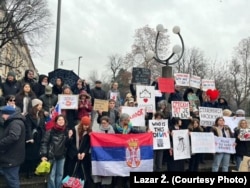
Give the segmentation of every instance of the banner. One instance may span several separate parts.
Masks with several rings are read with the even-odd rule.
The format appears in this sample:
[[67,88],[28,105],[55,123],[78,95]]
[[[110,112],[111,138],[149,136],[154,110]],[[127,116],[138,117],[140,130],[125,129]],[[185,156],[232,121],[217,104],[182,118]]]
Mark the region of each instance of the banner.
[[153,148],[154,150],[165,149],[169,149],[170,147],[170,141],[168,125],[168,120],[164,119],[162,120],[149,120],[149,128],[153,133]]
[[90,134],[91,144],[92,168],[92,175],[105,176],[129,176],[131,172],[153,172],[153,140],[152,133],[130,134],[116,134],[94,133],[93,132]]

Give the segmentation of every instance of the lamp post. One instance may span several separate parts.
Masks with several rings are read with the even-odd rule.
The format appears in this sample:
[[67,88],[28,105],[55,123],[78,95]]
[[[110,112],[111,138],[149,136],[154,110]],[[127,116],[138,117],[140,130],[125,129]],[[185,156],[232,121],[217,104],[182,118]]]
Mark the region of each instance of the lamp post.
[[55,71],[58,67],[59,55],[59,49],[60,33],[60,25],[61,9],[61,0],[58,0],[57,15],[57,20],[56,35],[56,39],[55,54],[54,65],[54,69]]
[[82,57],[83,56],[79,56],[78,59],[78,76],[80,76],[80,61]]
[[[160,33],[164,32],[165,30],[162,24],[158,24],[156,28],[157,30],[157,34],[155,44],[155,52],[151,51],[148,51],[146,54],[146,58],[149,60],[154,59],[159,63],[165,65],[167,65],[162,68],[162,76],[167,77],[172,77],[172,67],[168,65],[172,65],[180,61],[184,53],[184,44],[183,39],[180,33],[180,28],[179,26],[175,26],[173,29],[173,33],[177,34],[179,37],[180,38],[182,47],[178,46],[180,45],[175,45],[172,50],[172,52],[168,58],[164,59],[163,60],[159,58],[158,50],[157,49],[158,45],[158,41]],[[174,55],[179,53],[181,52],[180,56],[179,57],[176,61],[172,62],[169,61],[174,57]]]

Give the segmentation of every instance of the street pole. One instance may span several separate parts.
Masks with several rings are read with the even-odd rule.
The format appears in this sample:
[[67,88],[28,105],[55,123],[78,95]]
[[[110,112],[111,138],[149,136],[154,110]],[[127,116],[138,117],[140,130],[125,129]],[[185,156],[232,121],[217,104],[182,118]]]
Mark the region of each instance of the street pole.
[[82,57],[83,56],[79,56],[78,61],[78,76],[80,76],[80,61]]
[[56,35],[56,40],[55,53],[54,66],[54,70],[58,69],[59,53],[59,49],[60,33],[60,25],[61,9],[61,0],[58,0],[57,15],[57,20]]

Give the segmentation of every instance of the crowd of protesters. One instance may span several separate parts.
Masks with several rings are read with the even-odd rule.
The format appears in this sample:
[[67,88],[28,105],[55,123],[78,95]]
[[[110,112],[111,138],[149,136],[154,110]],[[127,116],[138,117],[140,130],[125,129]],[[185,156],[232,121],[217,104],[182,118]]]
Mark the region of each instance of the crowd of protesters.
[[[236,161],[237,169],[244,156],[250,156],[250,142],[243,142],[238,138],[239,130],[248,128],[247,120],[241,120],[238,127],[233,131],[226,124],[222,116],[216,119],[213,126],[209,129],[200,124],[198,106],[221,108],[224,113],[229,112],[229,116],[245,116],[245,111],[240,109],[233,113],[226,99],[220,96],[216,99],[212,99],[199,89],[195,93],[192,88],[187,88],[183,94],[179,86],[175,86],[175,91],[167,97],[156,97],[156,112],[145,114],[146,125],[144,129],[136,127],[131,124],[129,115],[121,112],[121,106],[136,106],[136,93],[133,84],[130,84],[130,91],[126,95],[124,102],[122,103],[119,87],[117,82],[112,83],[109,91],[102,90],[102,82],[97,80],[93,88],[84,80],[79,79],[73,87],[64,84],[64,79],[58,77],[54,85],[50,87],[48,75],[40,75],[38,81],[34,78],[34,72],[31,70],[26,70],[23,79],[16,80],[15,73],[10,70],[5,81],[1,85],[1,92],[0,103],[1,107],[0,130],[0,166],[1,172],[7,181],[8,187],[19,188],[19,170],[25,172],[26,178],[30,178],[34,175],[35,169],[41,160],[51,161],[53,165],[48,180],[48,188],[57,188],[61,187],[62,179],[66,176],[76,173],[85,180],[84,188],[95,187],[129,187],[128,177],[112,177],[92,176],[91,169],[90,135],[92,131],[93,121],[97,121],[98,127],[95,131],[106,134],[123,134],[149,132],[148,123],[149,119],[167,119],[169,123],[169,131],[183,129],[187,129],[191,132],[202,132],[209,131],[213,132],[216,136],[236,138],[236,154],[232,155],[225,153],[215,153],[211,170],[218,173],[220,166],[225,173],[229,170],[230,158]],[[189,160],[174,160],[173,155],[173,148],[160,150],[154,150],[154,167],[153,171],[162,171],[164,163],[167,165],[167,171],[199,171],[199,165],[204,159],[204,154],[193,154]],[[171,101],[189,101],[190,95],[196,95],[199,100],[194,103],[190,104],[190,119],[173,118],[171,112]],[[64,109],[51,121],[51,113],[55,108],[58,101],[58,95],[65,95],[70,95],[74,94],[79,95],[79,104],[78,109]],[[94,99],[109,100],[108,112],[99,111],[93,111]],[[110,94],[114,92],[117,94],[115,100]],[[152,86],[158,87],[157,81],[153,81]],[[189,162],[188,169],[185,169],[185,162]],[[80,167],[75,171],[75,166]]]

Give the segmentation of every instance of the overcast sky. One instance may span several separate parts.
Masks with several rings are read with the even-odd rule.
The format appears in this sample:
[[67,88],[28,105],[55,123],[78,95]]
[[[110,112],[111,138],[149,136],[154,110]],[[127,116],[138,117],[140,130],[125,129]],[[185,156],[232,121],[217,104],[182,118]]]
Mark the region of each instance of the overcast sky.
[[[107,63],[109,55],[118,54],[123,56],[128,52],[130,52],[134,39],[135,30],[146,25],[155,29],[158,24],[163,24],[169,31],[171,45],[180,44],[178,37],[172,34],[172,28],[177,25],[181,27],[181,34],[184,40],[185,46],[189,48],[196,47],[203,51],[206,57],[210,58],[227,60],[231,58],[233,48],[236,47],[241,40],[250,36],[250,13],[249,9],[250,5],[250,0],[62,0],[61,13],[61,24],[59,56],[59,68],[73,70],[76,74],[78,71],[78,57],[82,56],[80,68],[80,77],[87,79],[90,72],[97,69],[99,73],[99,79]],[[34,55],[33,60],[40,74],[46,74],[54,69],[54,62],[56,30],[57,0],[48,0],[50,9],[52,14],[52,20],[55,24],[50,34],[49,38],[45,43],[40,57]],[[64,61],[61,67],[62,60]]]

